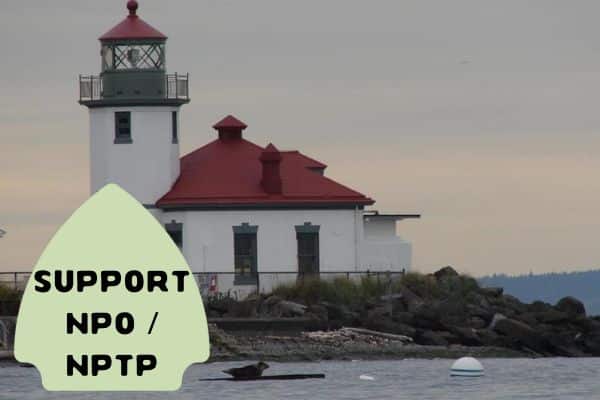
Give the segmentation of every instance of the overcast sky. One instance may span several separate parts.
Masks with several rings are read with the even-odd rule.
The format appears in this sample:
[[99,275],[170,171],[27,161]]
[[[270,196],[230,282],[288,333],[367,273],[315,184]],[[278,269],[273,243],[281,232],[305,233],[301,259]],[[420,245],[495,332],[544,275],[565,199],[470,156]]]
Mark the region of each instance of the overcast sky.
[[[599,267],[600,145],[600,2],[577,0],[437,0],[302,0],[140,0],[140,16],[169,36],[167,61],[170,72],[190,72],[192,103],[182,111],[182,150],[184,154],[216,137],[210,126],[231,112],[250,125],[245,137],[263,146],[271,141],[282,149],[297,149],[328,164],[328,175],[376,199],[380,212],[423,213],[422,220],[400,223],[400,233],[414,244],[414,267],[425,272],[446,264],[475,275],[497,272],[520,273],[585,269]],[[125,0],[82,1],[78,0],[2,0],[0,7],[0,148],[0,227],[9,232],[0,242],[0,270],[29,270],[55,231],[89,195],[88,110],[78,105],[77,75],[100,72],[99,36],[125,17]]]

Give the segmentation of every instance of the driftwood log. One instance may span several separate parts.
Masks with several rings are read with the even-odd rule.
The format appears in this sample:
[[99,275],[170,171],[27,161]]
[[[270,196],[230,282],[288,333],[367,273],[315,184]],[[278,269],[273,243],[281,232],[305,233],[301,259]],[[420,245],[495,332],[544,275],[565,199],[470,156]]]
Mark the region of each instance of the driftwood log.
[[404,343],[412,343],[413,339],[407,336],[387,333],[361,328],[353,328],[345,327],[335,331],[327,331],[307,332],[303,333],[303,336],[315,340],[322,340],[324,341],[333,340],[361,339],[365,340],[382,339],[390,341],[398,341]]

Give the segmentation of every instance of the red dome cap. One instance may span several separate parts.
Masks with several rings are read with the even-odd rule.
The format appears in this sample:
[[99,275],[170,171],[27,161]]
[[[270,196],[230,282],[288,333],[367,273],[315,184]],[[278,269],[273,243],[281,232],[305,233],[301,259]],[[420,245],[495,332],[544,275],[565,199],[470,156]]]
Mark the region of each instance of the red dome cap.
[[217,130],[232,129],[236,129],[243,130],[247,128],[246,124],[235,117],[231,115],[228,115],[220,121],[213,126],[213,128]]
[[129,15],[124,20],[100,37],[101,41],[115,40],[142,39],[149,39],[166,40],[168,37],[138,17],[137,12],[139,5],[136,0],[129,0],[127,4]]
[[138,2],[135,0],[129,0],[127,4],[127,7],[130,13],[130,15],[135,15],[137,10],[139,6]]

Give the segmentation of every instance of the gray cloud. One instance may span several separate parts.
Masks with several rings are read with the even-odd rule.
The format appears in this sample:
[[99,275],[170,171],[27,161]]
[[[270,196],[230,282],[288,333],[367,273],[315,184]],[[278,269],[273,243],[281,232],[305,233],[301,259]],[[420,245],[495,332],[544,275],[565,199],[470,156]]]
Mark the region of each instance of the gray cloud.
[[[600,115],[596,110],[600,100],[600,27],[596,21],[600,6],[596,1],[523,0],[387,1],[330,0],[176,1],[141,0],[140,15],[169,35],[168,62],[170,71],[191,72],[193,101],[182,114],[182,146],[185,153],[215,137],[209,126],[225,114],[234,113],[249,124],[248,138],[262,144],[272,141],[282,148],[297,148],[330,164],[329,175],[377,198],[380,210],[424,213],[425,219],[401,225],[401,233],[415,243],[416,266],[425,270],[450,263],[474,274],[592,268],[600,255],[593,238],[600,219],[595,215],[600,193],[597,182]],[[124,0],[84,1],[27,1],[3,0],[0,16],[2,52],[0,112],[0,225],[10,232],[0,243],[0,269],[29,268],[56,228],[86,198],[88,191],[87,111],[77,104],[77,74],[99,72],[98,37],[125,16]]]

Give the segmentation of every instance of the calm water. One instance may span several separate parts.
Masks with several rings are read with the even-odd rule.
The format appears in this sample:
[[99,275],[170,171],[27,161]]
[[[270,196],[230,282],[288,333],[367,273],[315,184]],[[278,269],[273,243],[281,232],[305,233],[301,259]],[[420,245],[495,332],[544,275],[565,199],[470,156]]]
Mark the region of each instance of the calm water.
[[[222,377],[221,370],[241,363],[222,363],[193,366],[187,372],[182,389],[175,393],[82,394],[48,393],[42,389],[36,369],[8,366],[0,367],[0,399],[112,399],[224,399],[262,400],[271,399],[415,399],[419,400],[432,399],[600,399],[600,359],[543,359],[539,360],[482,360],[487,374],[484,378],[450,378],[447,373],[452,361],[446,360],[418,360],[367,362],[271,363],[270,374],[299,373],[325,373],[328,377],[324,380],[276,382],[199,382],[199,378]],[[360,380],[360,376],[365,374],[374,377],[374,381]]]

